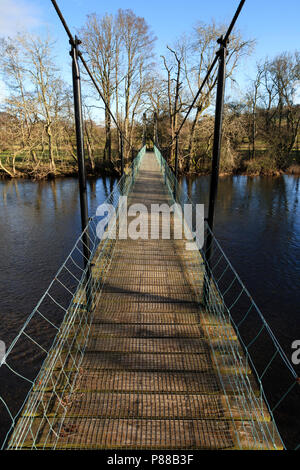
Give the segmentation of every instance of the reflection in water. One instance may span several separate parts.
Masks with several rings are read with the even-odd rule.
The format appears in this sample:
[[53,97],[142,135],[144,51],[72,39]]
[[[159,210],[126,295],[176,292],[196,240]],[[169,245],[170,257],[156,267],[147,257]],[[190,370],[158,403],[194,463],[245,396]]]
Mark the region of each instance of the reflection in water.
[[[234,176],[220,178],[214,230],[230,260],[258,304],[284,348],[288,356],[291,357],[291,342],[300,338],[300,322],[299,317],[300,295],[300,231],[299,178],[291,176],[271,177],[259,177]],[[181,183],[191,195],[192,200],[196,203],[204,203],[207,214],[209,195],[209,177],[200,177],[196,178],[184,178]]]

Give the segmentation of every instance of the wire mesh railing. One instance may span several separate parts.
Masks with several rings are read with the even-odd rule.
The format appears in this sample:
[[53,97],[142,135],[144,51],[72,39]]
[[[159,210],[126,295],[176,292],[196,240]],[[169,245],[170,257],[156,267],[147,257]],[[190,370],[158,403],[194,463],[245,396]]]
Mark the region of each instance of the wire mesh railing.
[[[296,372],[255,302],[224,252],[205,220],[204,227],[204,245],[199,251],[203,262],[199,269],[199,275],[203,278],[201,298],[204,309],[207,314],[217,318],[219,323],[224,327],[225,336],[217,345],[212,347],[212,353],[218,365],[218,372],[221,383],[225,380],[222,372],[232,365],[237,374],[227,377],[233,390],[243,397],[244,412],[252,410],[256,423],[262,422],[266,405],[271,418],[271,426],[264,428],[261,423],[260,432],[264,435],[274,441],[279,428],[284,448],[294,449],[299,447],[299,416],[300,382]],[[173,172],[157,147],[155,147],[155,154],[161,169],[164,180],[172,199],[184,209],[184,204],[190,204],[195,214],[196,206],[187,195],[175,177]],[[239,341],[235,344],[229,340],[230,329],[225,328],[228,324],[232,325]],[[189,228],[195,233],[194,221]],[[253,424],[253,432],[258,427]],[[232,408],[232,404],[228,403],[228,407]],[[230,357],[231,364],[227,363]]]
[[[73,432],[64,423],[64,418],[72,402],[75,390],[79,387],[82,376],[81,364],[89,334],[94,309],[114,253],[115,239],[109,232],[114,230],[117,219],[105,224],[106,236],[100,239],[96,228],[102,217],[95,215],[89,221],[88,225],[75,244],[72,250],[52,281],[44,294],[5,353],[0,366],[0,444],[2,449],[18,449],[26,443],[30,448],[36,448],[36,439],[43,428],[47,435],[44,444],[45,448],[48,438],[57,441],[60,434]],[[115,208],[120,218],[123,207],[118,204],[120,196],[126,196],[130,192],[146,149],[144,146],[133,161],[128,172],[122,176],[105,203]],[[84,241],[87,236],[89,243],[89,256],[86,264],[83,258],[85,252]],[[24,360],[30,350],[30,359]]]

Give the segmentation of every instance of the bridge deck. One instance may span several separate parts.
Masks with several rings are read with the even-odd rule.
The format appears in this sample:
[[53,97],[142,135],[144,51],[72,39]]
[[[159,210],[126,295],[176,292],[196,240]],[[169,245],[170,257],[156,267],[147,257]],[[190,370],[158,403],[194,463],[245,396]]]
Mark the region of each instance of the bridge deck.
[[[92,326],[81,368],[81,374],[72,396],[66,400],[67,412],[61,427],[59,414],[56,410],[57,423],[50,426],[60,434],[50,433],[46,422],[41,424],[42,417],[34,416],[35,426],[40,429],[35,447],[52,447],[54,442],[57,449],[79,448],[110,449],[124,448],[141,449],[251,449],[274,448],[268,432],[270,418],[266,407],[258,408],[252,397],[257,387],[251,373],[246,380],[239,380],[232,357],[220,358],[212,353],[219,341],[230,341],[233,348],[243,354],[235,333],[230,324],[221,323],[201,307],[199,296],[203,277],[199,252],[185,250],[185,240],[118,240],[105,284],[94,313]],[[152,203],[170,203],[167,190],[154,154],[146,153],[128,203],[143,203],[149,208]],[[32,442],[29,435],[22,447],[32,447]],[[175,215],[172,219],[173,226],[178,222]],[[143,214],[144,220],[148,220],[148,214]]]

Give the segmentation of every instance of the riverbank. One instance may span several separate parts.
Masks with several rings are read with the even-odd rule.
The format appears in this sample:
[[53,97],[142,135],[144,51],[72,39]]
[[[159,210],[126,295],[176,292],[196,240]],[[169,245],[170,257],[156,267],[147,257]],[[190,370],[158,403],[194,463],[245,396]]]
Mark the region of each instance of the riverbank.
[[[285,170],[278,170],[274,168],[265,169],[260,167],[255,168],[251,167],[246,170],[245,169],[237,168],[230,170],[225,170],[220,169],[219,175],[220,177],[233,176],[276,176],[289,175],[300,176],[300,165],[293,165]],[[187,174],[183,172],[179,172],[181,177],[188,176],[192,177],[207,176],[211,173],[209,169],[204,170],[191,172]]]
[[[70,177],[76,177],[78,173],[77,163],[69,161],[57,161],[55,170],[50,170],[48,162],[40,162],[34,166],[31,162],[23,162],[17,165],[13,168],[2,163],[0,165],[0,179],[12,179],[49,180],[57,178]],[[244,161],[241,165],[229,167],[221,164],[219,173],[221,177],[228,176],[274,176],[289,175],[300,176],[300,164],[296,163],[292,164],[284,170],[278,170],[270,161],[255,159],[253,160]],[[115,160],[111,162],[100,160],[95,160],[94,167],[87,161],[86,166],[87,176],[92,177],[120,176],[120,167],[119,162]],[[188,173],[182,168],[178,170],[181,177],[188,176],[194,177],[203,176],[207,176],[211,173],[210,164],[200,169],[196,169]]]
[[[24,163],[20,165],[17,165],[13,168],[2,165],[0,167],[0,179],[19,179],[42,180],[49,180],[57,178],[70,177],[76,177],[78,174],[77,162],[72,163],[58,162],[55,168],[51,170],[48,163],[40,163],[37,165],[33,165],[29,163]],[[93,168],[88,162],[86,165],[86,170],[87,176],[95,177],[112,176],[116,177],[120,176],[120,171],[116,163],[99,161],[101,162],[96,162]]]

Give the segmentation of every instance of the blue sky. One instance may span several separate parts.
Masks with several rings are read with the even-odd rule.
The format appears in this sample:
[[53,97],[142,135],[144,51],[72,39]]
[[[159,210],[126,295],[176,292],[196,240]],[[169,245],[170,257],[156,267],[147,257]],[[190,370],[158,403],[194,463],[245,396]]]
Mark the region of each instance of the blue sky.
[[[125,9],[130,7],[137,15],[145,17],[153,32],[158,37],[156,48],[158,56],[164,52],[167,44],[172,45],[173,41],[184,32],[189,32],[197,20],[208,22],[212,19],[228,25],[239,3],[239,0],[153,0],[149,2],[138,0],[111,0],[107,1],[95,0],[57,0],[72,32],[82,25],[88,13],[96,12],[101,15],[105,13],[114,13],[120,8]],[[241,88],[245,88],[248,78],[254,77],[256,61],[262,59],[267,55],[271,57],[283,51],[293,51],[300,48],[300,0],[247,0],[238,21],[238,26],[245,38],[256,39],[257,43],[254,54],[241,65],[237,78]],[[64,78],[70,83],[70,75],[68,49],[68,41],[50,0],[0,0],[0,35],[13,35],[16,31],[25,29],[38,34],[43,34],[47,29],[57,40],[56,52],[57,62],[63,69]]]

